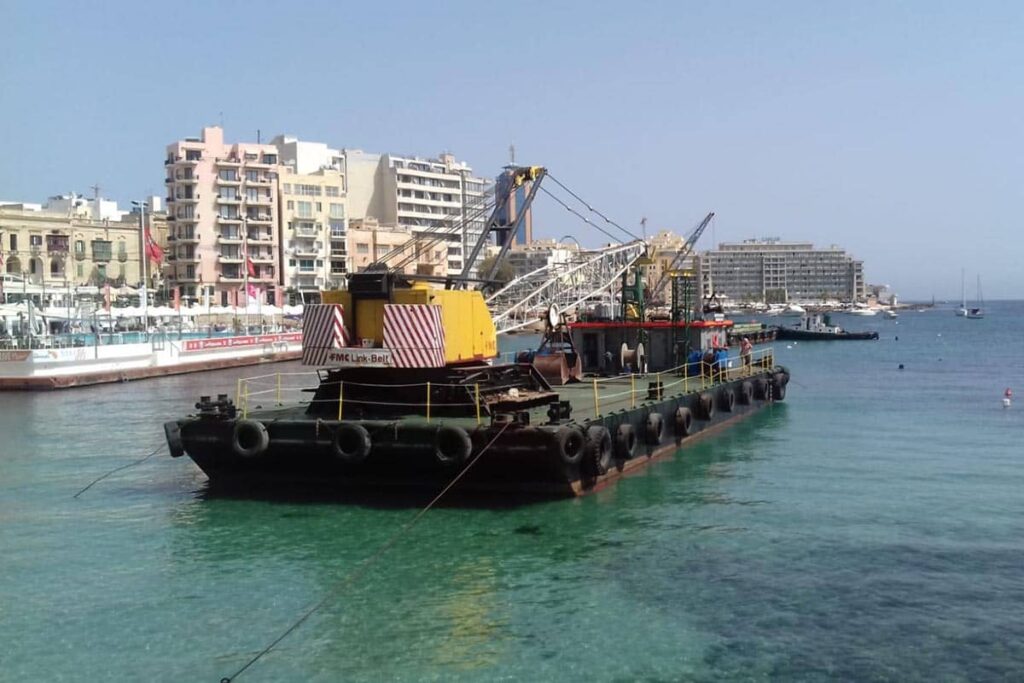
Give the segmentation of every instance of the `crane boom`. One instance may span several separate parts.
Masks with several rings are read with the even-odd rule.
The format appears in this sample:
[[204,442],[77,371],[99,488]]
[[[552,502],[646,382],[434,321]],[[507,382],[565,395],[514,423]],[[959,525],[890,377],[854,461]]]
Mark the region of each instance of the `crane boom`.
[[665,282],[671,273],[679,268],[687,257],[692,253],[697,242],[716,214],[710,211],[706,216],[687,238],[676,254],[668,268],[663,269],[657,281],[650,289],[651,296],[658,296],[663,289]]

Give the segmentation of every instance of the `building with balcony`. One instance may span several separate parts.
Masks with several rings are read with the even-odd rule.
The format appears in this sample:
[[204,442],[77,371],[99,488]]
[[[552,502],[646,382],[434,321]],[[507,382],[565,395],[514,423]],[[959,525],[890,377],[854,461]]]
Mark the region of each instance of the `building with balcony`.
[[[579,252],[579,246],[573,243],[561,243],[554,240],[536,240],[526,244],[514,243],[507,253],[506,260],[512,271],[513,277],[520,277],[540,268],[561,263],[567,263]],[[496,248],[492,251],[497,252]]]
[[280,180],[281,228],[281,271],[285,288],[299,292],[303,300],[317,299],[320,289],[342,287],[348,270],[346,241],[347,227],[345,176],[341,170],[325,168],[303,174],[296,173],[289,167],[283,167]]
[[[23,278],[26,283],[54,289],[56,293],[69,287],[100,286],[104,285],[137,287],[141,285],[141,234],[138,214],[118,212],[122,220],[95,220],[84,215],[68,214],[64,207],[57,211],[48,211],[31,204],[7,204],[0,207],[0,258],[3,272]],[[164,213],[146,214],[154,240],[161,245],[166,244],[167,222]],[[147,270],[152,288],[161,284],[160,268],[151,263]]]
[[472,248],[482,231],[489,216],[484,207],[493,191],[493,184],[487,179],[475,176],[468,165],[448,153],[432,159],[384,154],[373,154],[347,148],[344,152],[348,184],[348,209],[350,218],[374,218],[382,225],[393,225],[405,228],[424,241],[436,239],[445,252],[443,274],[460,272],[463,267],[463,258]]
[[862,262],[855,259],[838,246],[816,249],[809,242],[784,242],[777,238],[747,240],[737,243],[722,243],[717,249],[706,252],[699,258],[702,292],[706,298],[714,294],[739,302],[748,301],[779,303],[794,301],[816,301],[833,299],[843,301],[863,301],[866,295]]
[[433,276],[442,274],[447,256],[444,242],[431,244],[432,240],[418,238],[407,226],[387,225],[380,224],[374,219],[352,219],[349,223],[347,238],[350,273],[364,270],[373,263],[384,262],[391,267],[397,267],[400,262],[409,261],[397,270],[403,273]]
[[[169,285],[178,289],[183,298],[192,300],[212,293],[214,302],[223,305],[244,305],[247,299],[243,284],[247,280],[256,287],[263,302],[270,303],[279,300],[282,283],[279,250],[280,231],[279,196],[279,176],[282,169],[277,148],[272,144],[248,143],[225,143],[223,129],[215,126],[204,128],[199,138],[188,138],[168,145],[165,159],[168,221],[170,226],[167,276]],[[247,249],[253,264],[252,274],[246,275],[248,269],[242,255]]]

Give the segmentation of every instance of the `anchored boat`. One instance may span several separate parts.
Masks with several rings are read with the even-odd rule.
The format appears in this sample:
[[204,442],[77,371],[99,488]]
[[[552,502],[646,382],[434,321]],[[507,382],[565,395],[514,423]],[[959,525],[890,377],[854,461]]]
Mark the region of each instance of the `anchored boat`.
[[832,324],[830,316],[826,314],[815,314],[806,316],[796,325],[792,327],[778,327],[776,338],[780,340],[876,340],[880,337],[877,331],[851,332]]

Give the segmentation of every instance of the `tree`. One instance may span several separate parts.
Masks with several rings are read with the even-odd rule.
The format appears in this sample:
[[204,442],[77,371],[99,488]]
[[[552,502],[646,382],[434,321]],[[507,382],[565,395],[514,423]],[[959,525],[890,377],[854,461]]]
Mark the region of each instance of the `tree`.
[[[506,261],[501,263],[494,277],[498,285],[503,285],[513,279],[514,273],[509,263]],[[497,257],[496,255],[490,255],[482,259],[478,267],[478,277],[484,277],[490,271]]]

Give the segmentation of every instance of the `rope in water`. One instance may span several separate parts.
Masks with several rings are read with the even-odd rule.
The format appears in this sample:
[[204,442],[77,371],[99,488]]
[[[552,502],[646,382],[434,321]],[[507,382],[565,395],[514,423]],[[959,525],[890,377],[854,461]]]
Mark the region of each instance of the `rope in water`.
[[143,457],[130,463],[115,468],[95,479],[89,484],[74,494],[73,498],[77,498],[96,484],[115,473],[133,466],[143,463],[161,451],[165,446],[165,444],[161,444],[152,451]]
[[222,678],[220,683],[230,683],[272,650],[345,588],[354,583],[374,564],[431,509],[473,466],[501,436],[511,423],[506,423],[501,429],[432,500],[411,519],[388,538],[373,554],[340,580],[335,587],[305,612],[268,645],[255,655],[231,676]]

